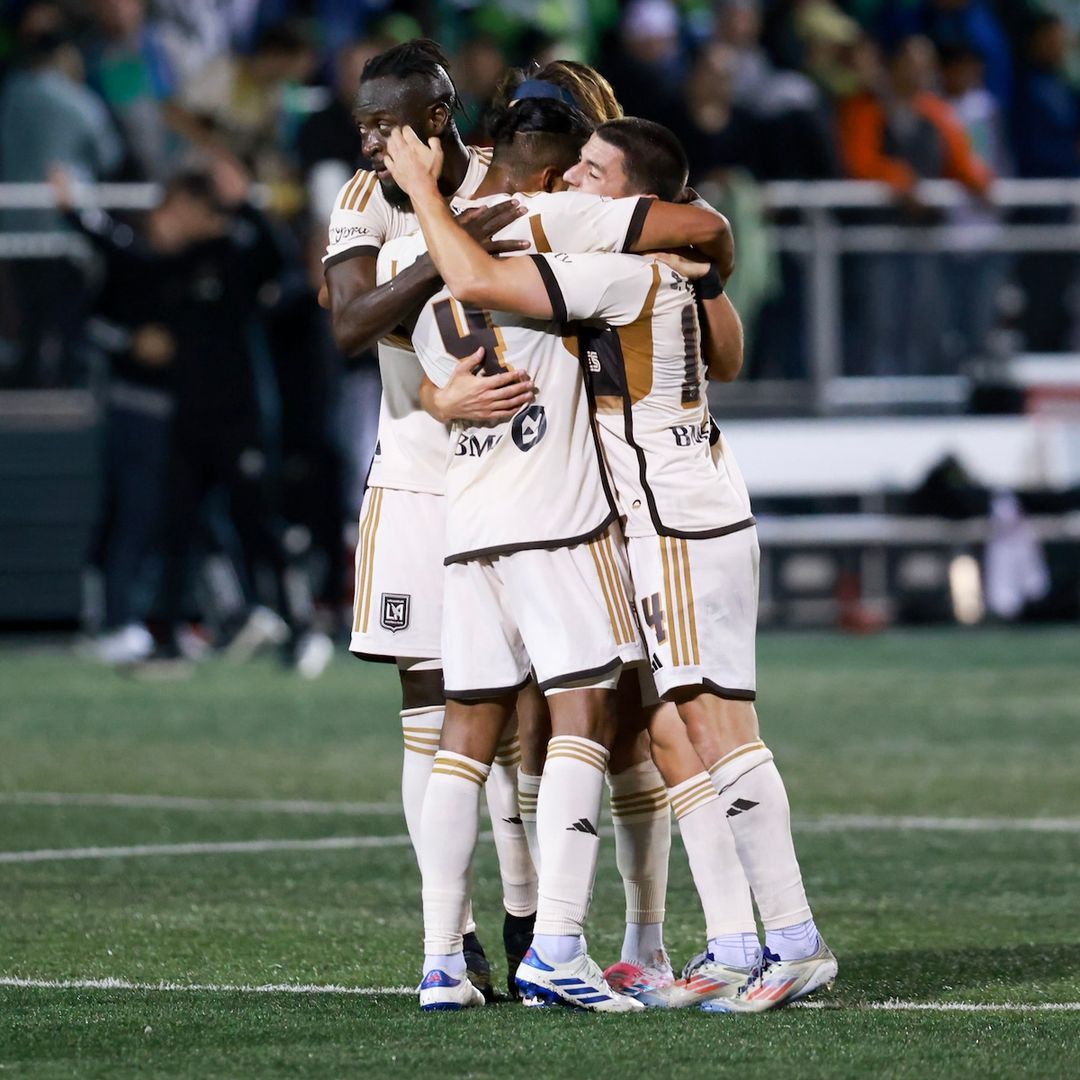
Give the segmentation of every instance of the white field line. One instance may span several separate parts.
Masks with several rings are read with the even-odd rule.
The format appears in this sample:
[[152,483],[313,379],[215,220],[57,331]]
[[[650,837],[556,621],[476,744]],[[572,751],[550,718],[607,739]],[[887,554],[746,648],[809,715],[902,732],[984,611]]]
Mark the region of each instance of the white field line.
[[240,841],[137,845],[118,847],[97,847],[46,849],[0,852],[0,864],[165,856],[233,854],[253,854],[280,851],[327,851],[407,846],[411,841],[407,835],[391,836],[337,836],[309,839],[263,839]]
[[[402,815],[401,805],[394,802],[356,802],[295,799],[291,800],[146,795],[108,793],[94,794],[51,792],[0,792],[0,804],[50,806],[85,806],[192,811],[257,812],[303,815],[388,816]],[[794,828],[803,832],[885,831],[1030,832],[1080,832],[1080,818],[1038,818],[907,816],[837,814],[793,820]]]
[[[269,984],[259,985],[237,984],[190,984],[165,981],[154,983],[133,982],[117,978],[94,979],[35,979],[0,976],[0,987],[39,989],[110,990],[126,990],[150,992],[243,993],[247,994],[284,993],[304,995],[397,996],[411,995],[416,991],[409,987],[348,987],[331,984]],[[1027,1013],[1040,1012],[1080,1012],[1080,1002],[1052,1003],[982,1003],[960,1002],[920,1002],[889,1000],[880,1002],[866,1002],[844,1005],[821,1002],[810,1002],[795,1006],[799,1008],[846,1011],[1011,1012]]]
[[291,800],[144,795],[107,793],[103,794],[89,794],[54,792],[0,792],[0,804],[46,806],[76,806],[226,812],[253,812],[304,815],[379,815],[397,816],[402,813],[401,804],[392,802],[346,802],[297,799]]

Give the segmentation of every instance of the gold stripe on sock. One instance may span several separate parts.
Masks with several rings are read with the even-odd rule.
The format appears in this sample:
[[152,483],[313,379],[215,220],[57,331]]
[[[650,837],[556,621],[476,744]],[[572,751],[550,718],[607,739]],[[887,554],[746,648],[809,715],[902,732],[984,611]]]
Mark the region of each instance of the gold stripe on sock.
[[547,761],[563,759],[577,761],[596,769],[601,772],[606,771],[606,763],[599,763],[592,758],[570,749],[562,749],[553,751],[549,750],[547,757]]
[[606,767],[609,756],[608,752],[598,745],[587,740],[569,736],[563,736],[550,739],[548,750],[548,757],[552,753],[570,749],[580,754],[591,758],[606,771]]
[[432,767],[432,775],[445,775],[464,780],[474,784],[478,787],[483,787],[483,782],[470,773],[449,767],[444,767],[437,764]]
[[761,749],[766,749],[765,744],[760,740],[755,741],[744,745],[733,750],[709,767],[709,774],[713,774],[731,761],[750,752]]
[[651,800],[634,806],[622,808],[611,808],[611,818],[622,818],[665,812],[670,808],[669,800],[665,797]]
[[628,801],[632,801],[647,796],[652,796],[658,793],[664,793],[668,790],[662,784],[661,785],[648,789],[611,797],[610,801],[613,806]]
[[716,791],[710,780],[705,778],[696,782],[690,787],[684,790],[668,792],[674,810],[678,815],[686,804],[704,793],[711,797],[716,797]]
[[403,746],[406,751],[424,756],[435,757],[437,753],[437,748],[431,748],[423,746],[419,744],[411,744],[407,741]]
[[483,767],[468,759],[449,755],[446,751],[441,751],[435,766],[444,765],[453,766],[471,773],[481,784],[487,780],[487,771]]
[[698,797],[683,804],[679,810],[675,811],[676,818],[680,820],[689,814],[718,798],[714,788],[712,791],[699,793]]

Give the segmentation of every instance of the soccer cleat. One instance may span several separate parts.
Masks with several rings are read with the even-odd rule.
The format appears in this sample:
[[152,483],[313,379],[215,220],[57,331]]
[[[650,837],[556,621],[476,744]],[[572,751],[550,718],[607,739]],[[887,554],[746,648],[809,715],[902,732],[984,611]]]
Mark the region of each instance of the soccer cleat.
[[267,647],[283,645],[289,637],[289,627],[277,613],[261,605],[253,608],[249,613],[243,625],[224,649],[225,658],[231,663],[245,663]]
[[713,999],[701,1006],[703,1011],[720,1012],[756,1013],[778,1008],[805,997],[818,989],[830,987],[838,972],[838,966],[835,956],[821,938],[819,948],[812,956],[803,959],[784,961],[766,948],[759,962],[734,997]]
[[606,981],[600,967],[584,952],[566,963],[550,964],[543,960],[534,947],[529,947],[516,973],[516,983],[526,1006],[562,1005],[600,1012],[619,1013],[640,1011],[644,1006],[633,998],[615,993]]
[[419,1003],[422,1011],[456,1011],[466,1008],[482,1006],[486,1003],[483,994],[465,978],[456,978],[439,969],[434,969],[426,974],[419,988]]
[[643,1004],[649,1005],[651,997],[661,993],[671,986],[674,981],[674,977],[669,958],[663,949],[657,951],[653,958],[653,963],[642,965],[621,961],[604,971],[604,977],[610,986],[616,993],[641,1000]]
[[485,1001],[489,1003],[496,1001],[496,994],[491,981],[491,968],[483,947],[474,931],[463,935],[463,951],[467,969],[466,973],[469,981],[482,995]]
[[680,977],[684,980],[688,979],[693,975],[696,970],[709,960],[710,956],[708,950],[704,950],[689,959],[682,970]]
[[503,934],[504,947],[507,961],[507,988],[511,1002],[521,999],[521,994],[515,982],[515,975],[520,964],[531,943],[535,921],[535,913],[527,916],[516,916],[507,912],[504,919]]
[[706,959],[690,968],[690,973],[671,983],[668,987],[641,995],[640,999],[647,1007],[662,1008],[685,1008],[697,1006],[716,999],[733,997],[751,975],[753,969],[736,967],[718,963],[706,952]]

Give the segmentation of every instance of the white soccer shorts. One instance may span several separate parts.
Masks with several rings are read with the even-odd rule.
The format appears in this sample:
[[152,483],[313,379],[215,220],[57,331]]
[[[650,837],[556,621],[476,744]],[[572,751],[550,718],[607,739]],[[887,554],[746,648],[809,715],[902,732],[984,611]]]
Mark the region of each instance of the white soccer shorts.
[[546,692],[566,684],[617,678],[621,664],[638,662],[645,656],[631,601],[632,592],[621,531],[614,525],[598,538],[572,547],[529,550],[475,559],[447,566],[444,604],[447,615],[443,631],[444,680],[447,698],[470,699],[489,697],[523,688],[534,669],[540,688]]
[[660,536],[630,538],[628,545],[636,602],[658,692],[663,696],[678,688],[700,685],[726,699],[753,701],[756,695],[756,670],[755,647],[757,617],[759,550],[756,529],[751,527],[723,536],[704,539],[682,539]]
[[445,498],[440,495],[374,487],[366,491],[359,521],[352,631],[350,651],[364,658],[389,661],[395,658],[439,658],[441,642],[445,540]]

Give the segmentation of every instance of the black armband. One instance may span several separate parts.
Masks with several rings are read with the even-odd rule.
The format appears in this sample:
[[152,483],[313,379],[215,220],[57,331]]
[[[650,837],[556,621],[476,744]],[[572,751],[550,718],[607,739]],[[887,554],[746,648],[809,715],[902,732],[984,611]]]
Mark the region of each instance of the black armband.
[[715,299],[724,292],[724,284],[717,269],[714,265],[704,276],[695,282],[696,295],[700,300],[705,301]]

